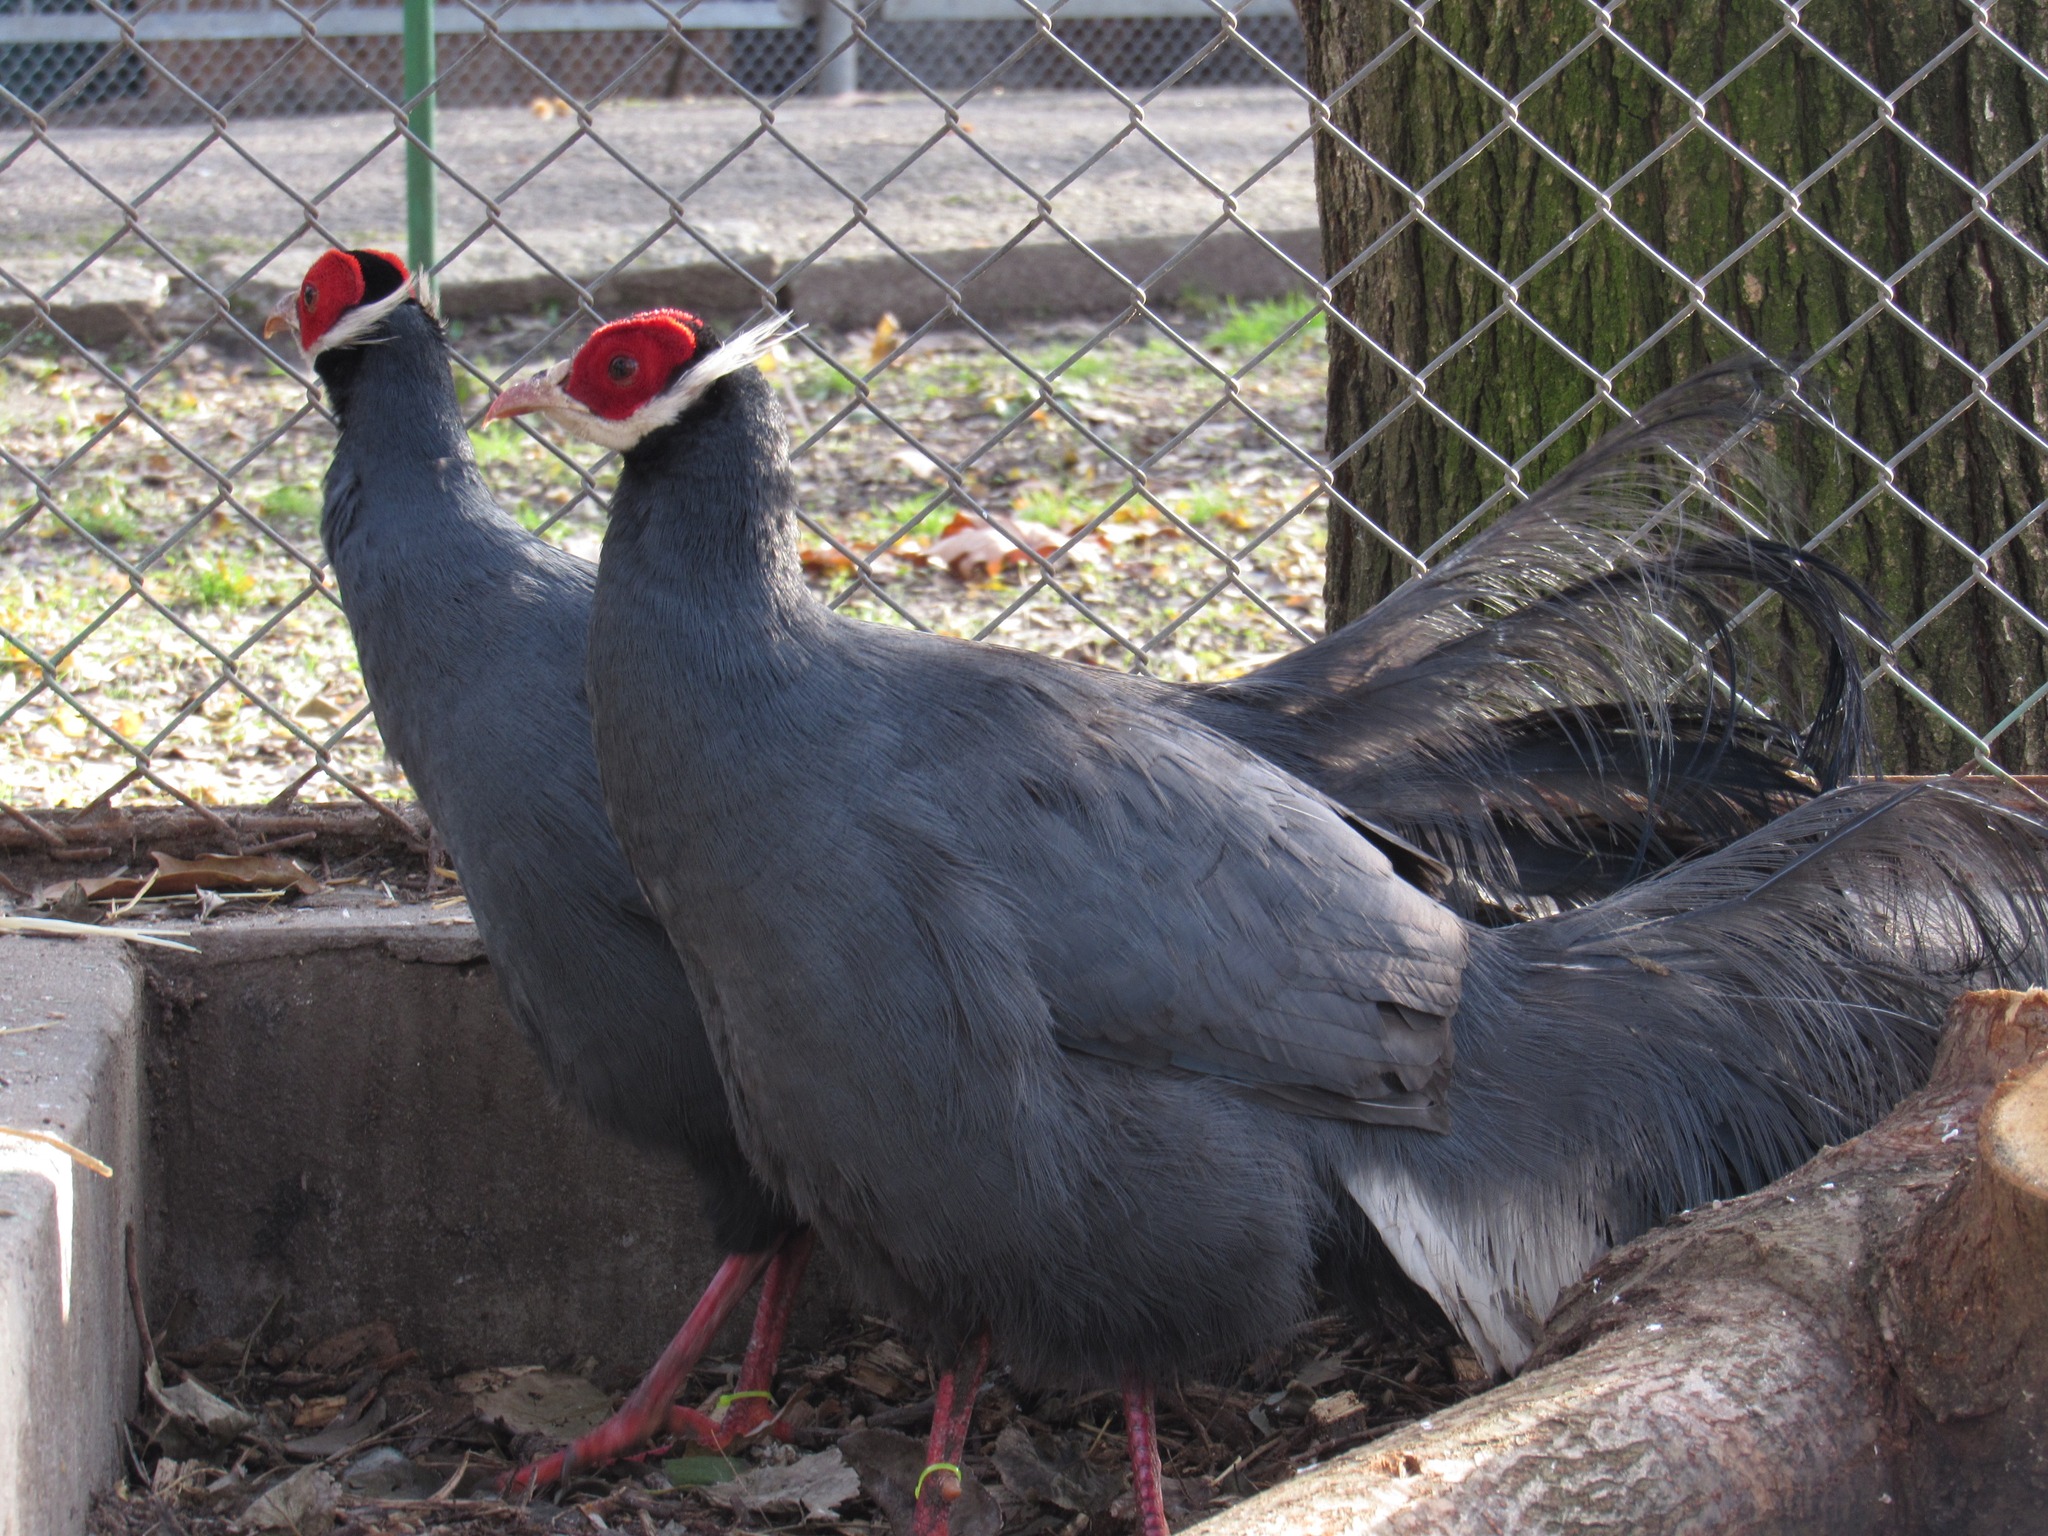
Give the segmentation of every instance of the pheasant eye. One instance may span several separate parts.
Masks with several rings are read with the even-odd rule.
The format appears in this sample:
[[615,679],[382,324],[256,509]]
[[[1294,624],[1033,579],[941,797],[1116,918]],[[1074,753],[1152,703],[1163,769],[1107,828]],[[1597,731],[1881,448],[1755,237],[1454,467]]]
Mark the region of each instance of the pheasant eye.
[[309,310],[317,308],[318,298],[318,291],[315,284],[308,282],[302,287],[301,301],[303,306]]
[[638,373],[639,363],[637,358],[628,354],[621,354],[613,357],[609,364],[608,371],[610,379],[615,383],[623,384],[631,380]]

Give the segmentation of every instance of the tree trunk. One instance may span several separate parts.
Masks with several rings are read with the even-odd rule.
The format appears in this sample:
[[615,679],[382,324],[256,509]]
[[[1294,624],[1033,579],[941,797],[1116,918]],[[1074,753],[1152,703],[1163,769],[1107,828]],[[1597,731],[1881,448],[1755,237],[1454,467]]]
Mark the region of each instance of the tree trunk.
[[[2048,616],[2048,457],[2011,418],[2048,437],[2048,340],[2029,335],[2048,315],[2048,156],[2030,152],[2048,128],[2048,92],[1972,24],[1966,0],[1812,0],[1797,13],[1809,39],[1773,39],[1787,12],[1736,0],[1650,0],[1620,9],[1608,34],[1560,64],[1593,27],[1594,13],[1576,0],[1447,0],[1425,13],[1429,36],[1516,103],[1519,124],[1601,192],[1581,187],[1503,121],[1502,104],[1457,71],[1392,0],[1301,0],[1310,84],[1327,101],[1330,128],[1315,139],[1325,261],[1339,315],[1330,328],[1329,442],[1335,486],[1326,595],[1333,628],[1383,596],[1453,537],[1507,503],[1505,461],[1533,487],[1614,421],[1594,374],[1632,406],[1749,339],[1776,357],[1805,360],[1804,391],[1875,457],[1865,460],[1817,429],[1786,446],[1825,553],[1863,579],[1886,606],[1895,672],[1873,690],[1874,715],[1890,772],[1942,772],[1971,758],[1972,742],[1915,695],[1920,689],[1990,745],[1990,759],[2014,771],[2048,769],[2048,705],[2024,708],[2048,674],[2048,644],[2028,614]],[[1990,25],[2031,60],[2048,60],[2048,26],[2039,7],[2000,0]],[[1873,97],[1820,50],[1884,93],[1896,93],[1955,38],[1965,44],[1903,92],[1888,130]],[[1797,666],[1786,669],[1777,703],[1789,711],[1807,702]],[[1663,85],[1630,48],[1706,105],[1697,125],[1685,96]],[[1973,195],[1931,157],[1983,188],[1987,216],[1971,217]]]
[[1970,993],[1953,1008],[1932,1083],[1877,1126],[1756,1195],[1693,1213],[1609,1255],[1559,1306],[1528,1370],[1515,1381],[1309,1471],[1204,1523],[1200,1536],[1331,1536],[1629,1532],[1724,1536],[2036,1533],[2048,1503],[2048,991]]

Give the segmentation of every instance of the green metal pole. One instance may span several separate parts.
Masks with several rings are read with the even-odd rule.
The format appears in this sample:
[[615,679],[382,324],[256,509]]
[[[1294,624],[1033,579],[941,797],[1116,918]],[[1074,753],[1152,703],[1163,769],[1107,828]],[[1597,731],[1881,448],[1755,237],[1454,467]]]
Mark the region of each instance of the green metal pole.
[[409,266],[419,277],[422,297],[431,297],[431,270],[437,258],[437,194],[434,166],[427,152],[435,143],[435,100],[431,88],[437,71],[433,0],[404,0],[404,92],[413,103],[408,122],[416,141],[407,143],[406,168]]

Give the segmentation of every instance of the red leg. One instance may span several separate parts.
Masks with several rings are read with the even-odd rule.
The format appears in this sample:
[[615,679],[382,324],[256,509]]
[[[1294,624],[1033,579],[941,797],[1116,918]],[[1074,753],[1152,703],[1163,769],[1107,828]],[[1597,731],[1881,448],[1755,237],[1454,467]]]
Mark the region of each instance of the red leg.
[[769,1261],[768,1253],[729,1255],[721,1265],[687,1321],[624,1405],[607,1421],[574,1441],[567,1449],[516,1471],[507,1482],[509,1490],[529,1489],[567,1477],[577,1469],[606,1464],[640,1448],[667,1425],[668,1410],[717,1331]]
[[943,1374],[937,1384],[933,1420],[927,1447],[927,1462],[916,1489],[913,1536],[948,1536],[951,1504],[961,1496],[963,1475],[961,1468],[976,1392],[987,1363],[990,1339],[984,1330],[967,1347],[954,1367]]
[[1157,1442],[1153,1388],[1133,1380],[1125,1381],[1123,1396],[1139,1536],[1170,1536],[1163,1499],[1161,1464]]
[[720,1399],[719,1410],[713,1418],[691,1409],[676,1407],[669,1412],[670,1432],[687,1436],[712,1449],[723,1450],[772,1423],[777,1411],[772,1390],[796,1294],[814,1245],[814,1235],[806,1228],[792,1233],[776,1251],[767,1268],[760,1300],[736,1389]]

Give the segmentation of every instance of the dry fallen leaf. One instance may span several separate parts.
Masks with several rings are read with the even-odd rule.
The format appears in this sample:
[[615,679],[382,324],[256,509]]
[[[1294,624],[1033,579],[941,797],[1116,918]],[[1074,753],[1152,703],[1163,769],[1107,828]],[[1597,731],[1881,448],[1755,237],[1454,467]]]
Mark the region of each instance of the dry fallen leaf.
[[221,1443],[232,1441],[256,1422],[253,1416],[210,1391],[197,1380],[189,1378],[169,1388],[163,1385],[158,1363],[152,1358],[145,1367],[145,1386],[151,1397],[186,1429],[206,1439]]
[[328,1471],[311,1466],[296,1473],[258,1498],[242,1516],[242,1525],[255,1530],[289,1531],[295,1536],[312,1536],[332,1530],[341,1485]]
[[298,718],[336,721],[346,718],[350,711],[346,705],[334,702],[316,694],[294,707],[292,713]]
[[191,1492],[201,1491],[215,1473],[215,1469],[202,1459],[180,1460],[165,1455],[151,1471],[150,1491],[160,1498],[175,1500]]
[[[480,1372],[458,1379],[457,1386],[471,1392],[475,1410],[482,1417],[499,1421],[511,1434],[541,1432],[566,1439],[581,1434],[610,1417],[612,1400],[585,1377],[535,1368],[516,1368],[501,1373]],[[478,1391],[463,1384],[492,1374],[504,1376],[503,1383]]]
[[915,448],[905,447],[891,454],[890,461],[921,478],[942,482],[946,479],[946,470],[927,454]]
[[1098,529],[1098,535],[1108,546],[1144,541],[1165,531],[1165,525],[1157,519],[1148,517],[1136,517],[1120,514]]
[[764,1514],[785,1511],[806,1516],[836,1516],[837,1506],[861,1494],[861,1477],[835,1446],[784,1465],[770,1465],[753,1469],[729,1480],[703,1487],[705,1498],[738,1511],[752,1511]]
[[385,1399],[380,1393],[366,1399],[366,1405],[354,1411],[345,1408],[325,1425],[306,1435],[286,1440],[286,1448],[296,1455],[324,1460],[349,1449],[369,1438],[384,1425],[387,1415]]
[[296,862],[285,857],[259,856],[205,855],[195,860],[182,860],[158,851],[151,854],[158,867],[153,877],[121,876],[95,882],[83,887],[87,901],[119,900],[138,896],[146,890],[152,896],[189,895],[201,889],[253,891],[290,890],[309,895],[321,889],[318,880]]
[[1329,1356],[1324,1356],[1307,1362],[1296,1369],[1289,1386],[1304,1388],[1312,1392],[1342,1378],[1345,1373],[1345,1367],[1341,1359]]
[[900,322],[892,312],[884,312],[878,321],[868,343],[867,358],[869,370],[879,366],[894,350],[902,333]]
[[1066,544],[1066,536],[1043,523],[999,514],[993,521],[965,511],[958,514],[926,553],[928,559],[944,564],[956,578],[967,580],[978,571],[992,579],[1008,566],[1025,563],[1029,559],[1025,549],[1048,556]]
[[394,1326],[387,1320],[377,1320],[350,1328],[326,1337],[307,1347],[300,1356],[300,1362],[307,1369],[330,1374],[340,1374],[359,1362],[368,1362],[388,1358],[399,1353],[400,1345]]
[[852,570],[854,562],[846,553],[829,544],[802,546],[799,557],[802,568],[807,573],[823,575]]
[[1091,1465],[1085,1460],[1086,1438],[1060,1446],[1054,1456],[1045,1455],[1021,1426],[1013,1422],[1001,1431],[989,1455],[1005,1487],[1019,1497],[1053,1505],[1072,1513],[1099,1515],[1110,1507],[1125,1481],[1121,1472]]
[[347,1404],[347,1396],[338,1394],[311,1398],[304,1402],[292,1415],[292,1428],[308,1430],[316,1430],[324,1427],[339,1415]]

